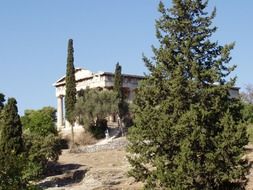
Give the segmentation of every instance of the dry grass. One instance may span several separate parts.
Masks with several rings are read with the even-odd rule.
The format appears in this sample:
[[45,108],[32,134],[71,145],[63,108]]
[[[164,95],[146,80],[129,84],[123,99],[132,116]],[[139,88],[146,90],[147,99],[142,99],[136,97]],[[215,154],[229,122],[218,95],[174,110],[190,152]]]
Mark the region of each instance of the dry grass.
[[[80,145],[81,146],[95,144],[97,141],[92,135],[90,132],[86,131],[82,128],[74,128],[74,140],[76,145]],[[71,141],[71,129],[66,129],[61,131],[60,130],[60,134],[61,138],[67,141],[68,145],[70,145]]]
[[95,144],[97,141],[90,132],[85,131],[84,130],[81,134],[76,137],[75,143],[78,145],[83,145],[81,146]]

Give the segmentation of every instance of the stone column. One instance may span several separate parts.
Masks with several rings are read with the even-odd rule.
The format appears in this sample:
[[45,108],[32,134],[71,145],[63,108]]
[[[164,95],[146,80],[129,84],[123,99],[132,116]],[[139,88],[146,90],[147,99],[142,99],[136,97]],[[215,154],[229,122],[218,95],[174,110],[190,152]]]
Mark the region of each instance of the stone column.
[[134,95],[134,89],[129,88],[129,97],[128,101],[131,102],[133,101]]
[[63,96],[58,96],[57,99],[57,128],[58,130],[62,128],[63,124]]

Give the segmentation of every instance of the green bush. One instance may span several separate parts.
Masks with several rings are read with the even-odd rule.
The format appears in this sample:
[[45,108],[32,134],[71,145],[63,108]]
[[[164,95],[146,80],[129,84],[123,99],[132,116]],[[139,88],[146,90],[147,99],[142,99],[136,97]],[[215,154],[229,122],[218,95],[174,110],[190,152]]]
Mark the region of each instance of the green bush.
[[61,140],[58,136],[55,124],[56,118],[56,110],[51,107],[45,107],[39,110],[26,110],[24,115],[21,119],[23,125],[25,129],[24,134],[25,152],[25,156],[27,159],[25,169],[23,173],[25,179],[30,180],[34,180],[40,178],[44,174],[45,174],[48,168],[48,163],[51,161],[56,162],[58,158],[61,153]]
[[54,162],[58,160],[58,158],[61,153],[61,141],[59,137],[54,135],[55,134],[50,134],[45,137],[40,136],[36,134],[28,132],[24,133],[24,137],[26,152],[27,163],[26,166],[24,173],[24,178],[28,179],[29,180],[33,180],[38,178],[45,174],[48,168],[48,164],[51,160],[52,161]]
[[56,112],[55,108],[49,107],[45,107],[39,110],[27,110],[25,111],[25,115],[22,117],[21,118],[22,124],[27,131],[28,129],[31,133],[35,133],[42,136],[46,136],[49,134],[57,134],[56,125],[55,127],[56,117]]

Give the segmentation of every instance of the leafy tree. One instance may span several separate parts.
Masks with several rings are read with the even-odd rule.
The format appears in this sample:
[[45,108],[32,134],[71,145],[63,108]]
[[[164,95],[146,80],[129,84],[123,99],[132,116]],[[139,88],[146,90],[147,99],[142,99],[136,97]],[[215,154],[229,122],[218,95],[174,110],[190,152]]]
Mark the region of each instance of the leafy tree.
[[25,115],[22,117],[21,118],[22,123],[25,129],[30,131],[31,133],[35,133],[42,136],[46,136],[50,134],[57,134],[56,125],[55,127],[56,117],[56,112],[55,108],[51,107],[45,107],[39,110],[27,110],[25,111]]
[[106,117],[111,114],[116,112],[118,104],[117,95],[115,92],[106,90],[102,91],[101,91],[97,89],[86,89],[86,90],[82,92],[82,96],[80,96],[77,100],[75,111],[76,114],[78,118],[78,122],[91,132],[93,133],[93,134],[96,138],[100,138],[104,137],[104,131],[106,130],[107,126]]
[[56,118],[56,110],[51,107],[45,107],[39,110],[26,110],[24,115],[21,119],[23,125],[25,130],[24,133],[25,148],[26,164],[24,171],[24,178],[28,180],[32,180],[37,179],[43,175],[48,169],[48,163],[51,161],[57,161],[59,156],[61,152],[60,142],[60,138],[58,136],[55,124]]
[[229,89],[235,84],[235,79],[228,79],[229,74],[236,68],[228,64],[231,58],[230,51],[235,44],[221,46],[216,42],[212,42],[210,38],[217,28],[211,25],[216,13],[215,9],[209,16],[206,11],[207,1],[195,0],[172,0],[172,8],[168,8],[160,1],[159,8],[161,16],[156,22],[156,35],[161,45],[157,48],[153,47],[154,56],[151,60],[144,56],[144,61],[150,73],[146,77],[139,88],[134,101],[134,125],[128,137],[129,143],[128,151],[133,154],[128,158],[132,166],[129,174],[139,181],[145,182],[145,189],[168,189],[172,190],[209,189],[240,189],[234,183],[244,179],[247,168],[241,160],[243,153],[243,146],[248,143],[245,125],[241,124],[242,116],[240,112],[242,107],[239,99],[229,98]]
[[76,89],[75,76],[74,59],[73,52],[74,54],[73,41],[72,39],[69,39],[68,44],[68,51],[67,62],[66,77],[65,82],[66,80],[66,86],[65,105],[65,114],[66,120],[70,123],[71,127],[72,146],[73,149],[74,141],[74,135],[73,126],[76,120],[76,118],[74,114],[74,110],[76,101],[76,93],[77,95]]

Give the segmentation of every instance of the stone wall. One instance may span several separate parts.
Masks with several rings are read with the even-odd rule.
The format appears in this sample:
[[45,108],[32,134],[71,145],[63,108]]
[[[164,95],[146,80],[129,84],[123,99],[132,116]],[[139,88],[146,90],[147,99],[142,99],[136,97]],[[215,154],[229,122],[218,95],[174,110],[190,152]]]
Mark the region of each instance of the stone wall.
[[108,141],[108,142],[104,144],[100,144],[98,143],[94,145],[90,145],[81,147],[79,147],[75,150],[72,152],[79,153],[87,153],[103,151],[107,150],[120,149],[125,148],[127,145],[127,141],[125,137],[121,137],[123,138],[112,139]]

